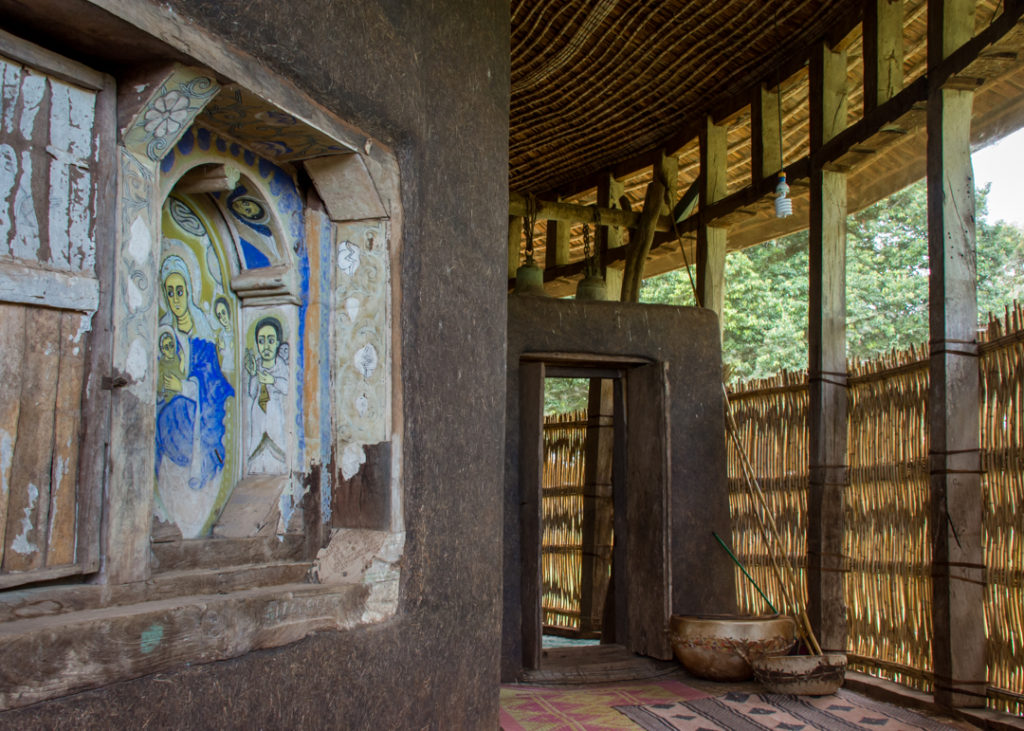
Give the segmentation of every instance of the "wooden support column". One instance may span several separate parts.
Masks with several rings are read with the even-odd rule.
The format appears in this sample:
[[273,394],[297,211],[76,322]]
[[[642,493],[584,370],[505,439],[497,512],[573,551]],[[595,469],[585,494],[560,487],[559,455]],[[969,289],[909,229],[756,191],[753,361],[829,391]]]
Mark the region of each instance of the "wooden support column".
[[726,245],[726,229],[713,227],[707,224],[705,216],[709,206],[725,197],[727,193],[727,127],[715,125],[712,119],[708,118],[700,136],[700,156],[701,168],[700,205],[701,223],[698,229],[696,258],[698,305],[712,310],[718,314],[721,328],[721,318],[724,305],[724,276]]
[[775,89],[768,89],[762,84],[755,90],[754,97],[751,101],[751,152],[752,180],[754,184],[766,177],[782,170],[782,150],[780,132],[780,115],[778,94]]
[[[607,252],[625,245],[624,230],[620,226],[609,225],[598,227],[596,235],[596,244],[601,263],[601,274],[607,278],[606,270],[607,266]],[[622,209],[620,198],[624,193],[624,185],[612,175],[608,174],[599,183],[597,189],[597,207],[608,209]],[[609,299],[617,299],[611,296],[609,291]]]
[[[623,280],[623,269],[608,266],[609,251],[620,248],[626,244],[623,228],[617,225],[597,226],[596,239],[596,250],[600,265],[600,273],[605,278],[606,288],[606,298],[612,302],[620,299]],[[620,199],[624,194],[624,185],[612,175],[608,174],[602,178],[597,187],[597,206],[601,208],[621,210],[622,206]]]
[[[975,224],[973,177],[970,155],[970,133],[973,91],[936,85],[928,90],[928,201],[930,284],[930,531],[932,538],[933,659],[936,702],[948,706],[984,706],[986,685],[986,641],[984,623],[985,572],[982,540],[983,498],[980,481],[979,384],[977,330]],[[929,66],[935,66],[972,36],[974,3],[963,0],[930,0],[928,23]]]
[[[809,414],[809,475],[807,553],[808,612],[822,649],[841,652],[846,650],[846,611],[844,594],[843,519],[844,489],[848,483],[847,450],[847,388],[845,327],[846,181],[844,174],[811,167],[809,254]],[[837,53],[822,45],[815,50],[810,67],[811,148],[813,153],[846,127],[846,53]]]
[[520,263],[523,228],[523,217],[519,216],[509,216],[508,243],[508,278],[514,278]]
[[612,463],[614,444],[614,381],[610,379],[590,379],[585,454],[585,479],[583,498],[583,533],[581,582],[580,633],[592,633],[601,630],[612,557],[613,520]]
[[863,28],[864,70],[864,115],[870,114],[878,105],[892,98],[903,88],[903,0],[865,0]]
[[558,266],[569,264],[570,242],[570,223],[557,220],[549,220],[547,224],[547,230],[545,264],[545,270]]

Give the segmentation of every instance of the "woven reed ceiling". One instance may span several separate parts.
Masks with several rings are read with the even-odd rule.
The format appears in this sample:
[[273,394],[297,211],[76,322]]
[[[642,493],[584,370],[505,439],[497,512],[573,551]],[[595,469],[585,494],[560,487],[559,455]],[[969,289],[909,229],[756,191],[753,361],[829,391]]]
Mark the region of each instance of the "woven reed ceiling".
[[832,31],[846,31],[861,2],[852,0],[512,0],[511,25],[510,188],[518,192],[544,193],[651,149],[694,125],[701,117],[761,80],[770,80],[776,67],[786,62],[788,49],[799,49],[794,55],[806,58],[804,47]]

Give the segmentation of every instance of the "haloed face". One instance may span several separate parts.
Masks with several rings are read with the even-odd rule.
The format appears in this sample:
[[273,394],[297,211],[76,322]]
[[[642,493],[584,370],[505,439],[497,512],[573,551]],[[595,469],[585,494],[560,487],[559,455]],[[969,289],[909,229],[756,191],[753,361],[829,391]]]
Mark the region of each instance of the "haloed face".
[[214,312],[217,319],[224,328],[230,328],[230,317],[226,306],[222,301],[218,301],[215,305]]
[[164,284],[168,305],[172,313],[177,317],[183,316],[187,311],[187,296],[185,282],[184,278],[179,273],[172,273],[166,279]]
[[279,345],[279,340],[275,328],[269,325],[265,325],[256,332],[256,344],[264,364],[269,367],[276,358]]
[[175,342],[173,336],[166,332],[161,335],[159,346],[161,352],[164,359],[170,359],[174,357],[175,353]]

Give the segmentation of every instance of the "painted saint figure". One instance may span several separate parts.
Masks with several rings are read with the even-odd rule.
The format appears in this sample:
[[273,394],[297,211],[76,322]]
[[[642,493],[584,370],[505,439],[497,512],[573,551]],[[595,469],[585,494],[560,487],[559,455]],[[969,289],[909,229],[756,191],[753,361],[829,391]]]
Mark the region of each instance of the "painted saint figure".
[[159,352],[158,363],[158,403],[167,403],[177,392],[164,386],[167,383],[180,382],[185,379],[184,366],[177,347],[177,342],[171,328],[167,326],[161,326],[158,338],[158,348]]
[[[170,255],[163,260],[160,275],[166,310],[160,321],[161,364],[166,354],[176,355],[178,368],[160,367],[159,372],[156,444],[156,472],[158,489],[165,504],[169,507],[175,503],[174,493],[184,486],[194,491],[202,491],[223,469],[225,458],[225,412],[227,399],[234,396],[234,389],[222,373],[213,331],[206,316],[193,297],[191,273],[185,261],[179,255]],[[207,519],[207,515],[172,515],[186,537],[198,530]],[[173,347],[165,338],[166,334],[173,339]]]
[[288,353],[288,343],[283,342],[283,331],[280,321],[274,317],[265,317],[258,321],[254,330],[255,352],[248,348],[246,352],[245,367],[249,375],[248,390],[250,398],[247,449],[249,459],[248,473],[253,474],[282,474],[287,471],[286,450],[286,398],[289,388]]
[[227,298],[221,295],[214,300],[213,312],[216,320],[219,324],[220,328],[217,333],[217,345],[220,356],[222,369],[227,372],[234,372],[235,368],[234,334],[231,321],[229,304]]

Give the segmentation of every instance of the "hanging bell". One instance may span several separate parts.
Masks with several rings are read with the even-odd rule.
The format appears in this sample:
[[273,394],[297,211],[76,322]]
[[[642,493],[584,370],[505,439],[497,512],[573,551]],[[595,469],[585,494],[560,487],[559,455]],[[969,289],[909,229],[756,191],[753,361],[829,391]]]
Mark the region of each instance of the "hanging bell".
[[607,285],[604,277],[597,273],[591,273],[579,281],[574,299],[582,301],[605,301],[607,298]]
[[537,266],[532,260],[529,260],[517,269],[514,293],[518,295],[547,296],[546,292],[544,288],[543,279],[544,270]]
[[777,218],[784,218],[792,215],[793,211],[792,201],[788,196],[790,189],[787,183],[785,172],[780,172],[778,182],[775,189],[775,200],[774,202],[775,214]]

